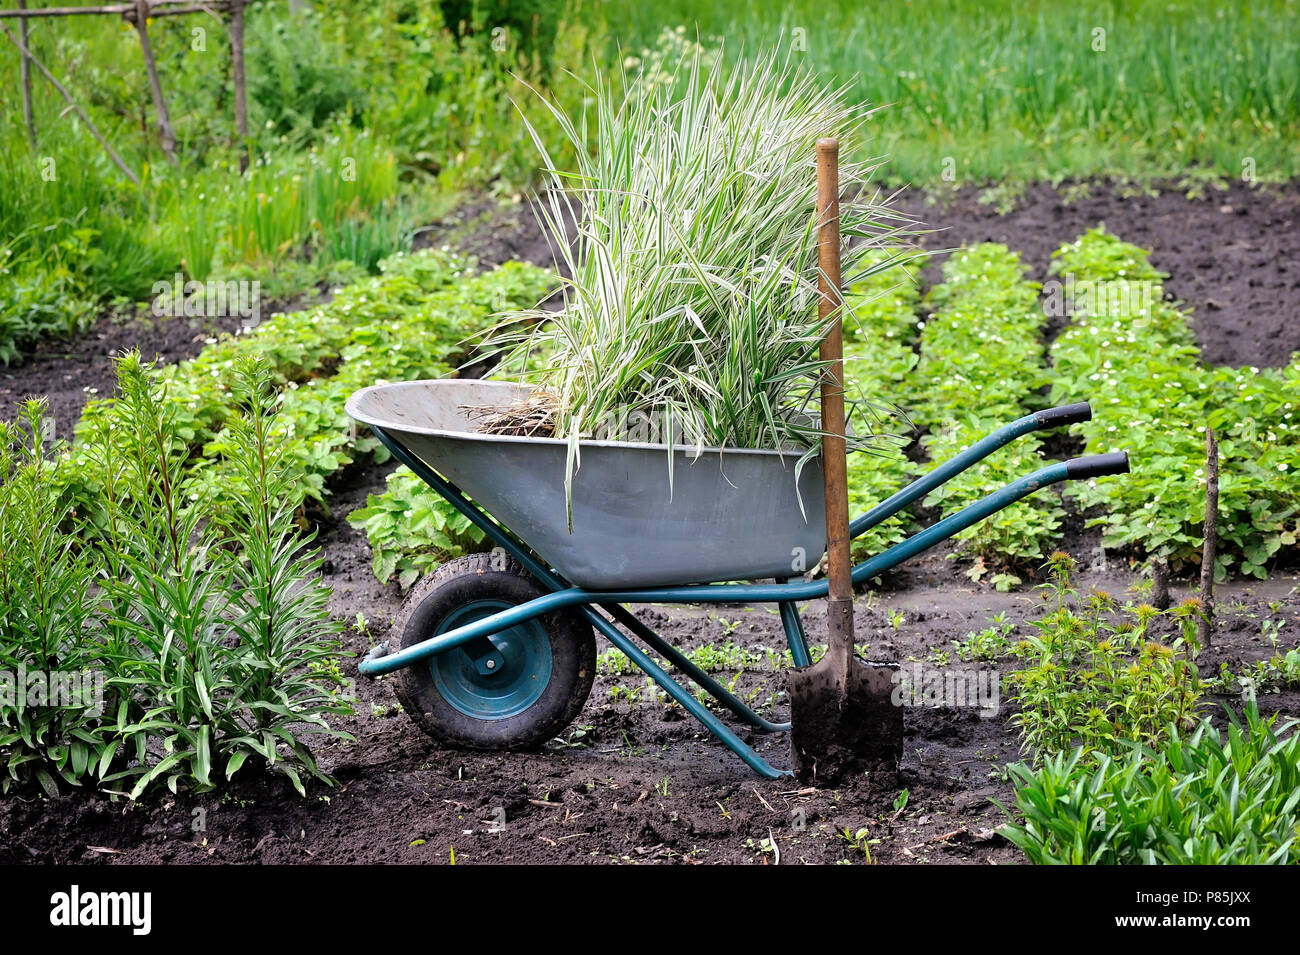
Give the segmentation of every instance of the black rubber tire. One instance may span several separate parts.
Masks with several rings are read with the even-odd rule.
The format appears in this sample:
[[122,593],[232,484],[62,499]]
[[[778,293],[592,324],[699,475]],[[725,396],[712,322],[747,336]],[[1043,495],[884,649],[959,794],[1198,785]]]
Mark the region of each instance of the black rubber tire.
[[[449,704],[440,693],[427,666],[416,663],[397,672],[394,689],[406,713],[422,730],[441,743],[458,748],[485,750],[515,750],[535,748],[555,737],[580,713],[593,685],[596,668],[596,643],[591,624],[577,611],[558,611],[538,618],[549,640],[552,659],[550,680],[539,698],[521,713],[501,720],[476,719]],[[477,600],[491,599],[520,604],[545,594],[546,590],[513,560],[477,553],[448,562],[414,585],[394,623],[393,634],[403,649],[433,636],[445,618],[460,607]]]

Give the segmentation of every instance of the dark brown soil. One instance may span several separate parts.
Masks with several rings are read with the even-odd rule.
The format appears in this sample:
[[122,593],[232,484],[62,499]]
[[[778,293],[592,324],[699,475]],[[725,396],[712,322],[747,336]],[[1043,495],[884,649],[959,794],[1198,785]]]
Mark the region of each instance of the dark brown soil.
[[[773,863],[762,841],[775,839],[783,864],[866,860],[840,833],[867,828],[876,862],[1015,863],[1019,853],[995,833],[1003,818],[990,799],[1007,802],[1012,796],[997,767],[1019,755],[1007,705],[989,719],[970,708],[908,709],[903,763],[897,776],[878,773],[833,790],[756,777],[677,708],[653,699],[637,673],[615,677],[603,672],[567,739],[536,753],[477,753],[439,750],[399,711],[388,680],[360,681],[358,713],[343,725],[357,740],[319,747],[320,764],[338,780],[337,787],[313,786],[305,800],[280,782],[247,779],[212,794],[154,798],[132,805],[103,796],[76,793],[52,800],[29,793],[0,798],[0,863],[174,863],[423,862],[500,862],[602,862]],[[906,589],[857,600],[858,633],[871,655],[925,663],[1000,612],[1021,625],[1042,613],[1034,593],[1001,594],[955,581],[941,559],[920,562],[907,574]],[[1263,584],[1230,587],[1221,593],[1222,618],[1214,647],[1199,660],[1204,675],[1273,653],[1261,634],[1263,620],[1284,620],[1283,650],[1296,645],[1300,616],[1295,578],[1274,578]],[[782,646],[779,619],[765,608],[646,607],[639,615],[684,649],[731,641],[751,651]],[[400,604],[396,592],[375,585],[362,544],[349,532],[333,526],[325,539],[340,615],[366,614],[372,632],[348,632],[350,650],[364,652]],[[737,678],[737,688],[763,711],[786,715],[785,674],[760,668]],[[788,766],[785,738],[744,735],[775,765]],[[1300,716],[1300,692],[1262,697],[1262,708]],[[819,601],[804,608],[810,638],[817,642],[822,629]],[[1120,594],[1131,577],[1115,574],[1084,579]],[[908,791],[905,808],[895,809],[902,790]]]
[[449,245],[475,256],[481,268],[489,268],[512,260],[529,261],[552,269],[556,264],[548,239],[531,204],[484,199],[464,205],[442,220],[418,232],[413,246],[417,249],[435,246]]
[[238,316],[208,321],[189,319],[162,319],[150,322],[126,321],[106,315],[74,340],[52,340],[44,342],[20,364],[0,371],[0,418],[12,418],[19,403],[32,395],[46,395],[58,436],[68,439],[86,401],[95,397],[111,395],[114,387],[114,368],[111,357],[139,347],[143,358],[172,363],[197,355],[207,340],[223,332],[233,332],[243,320]]
[[[239,314],[207,319],[177,318],[131,318],[105,313],[90,328],[73,339],[55,338],[40,343],[21,363],[0,370],[0,419],[12,419],[20,402],[31,396],[46,395],[49,415],[53,416],[57,437],[68,439],[86,401],[113,393],[115,371],[111,358],[139,348],[143,359],[169,365],[196,356],[212,337],[237,331],[244,320]],[[295,310],[328,300],[329,290],[322,288],[287,301],[264,305],[266,315]]]
[[[874,860],[884,862],[1015,863],[1020,854],[995,832],[1003,817],[991,801],[1011,798],[997,767],[1018,757],[1018,739],[1006,705],[986,719],[970,708],[907,709],[904,758],[898,775],[876,773],[834,790],[758,778],[677,708],[656,699],[637,672],[615,676],[602,669],[588,704],[567,737],[536,753],[474,753],[439,750],[399,711],[388,680],[358,681],[358,713],[343,725],[356,742],[327,742],[318,749],[321,765],[337,779],[337,787],[313,786],[305,800],[277,781],[245,779],[212,794],[156,797],[134,804],[80,792],[51,799],[28,792],[0,797],[0,863],[448,862],[549,862],[774,863],[779,848],[781,863],[865,861],[865,855],[839,834],[867,828]],[[1155,264],[1173,274],[1168,287],[1198,310],[1200,335],[1211,360],[1262,364],[1286,360],[1300,333],[1287,319],[1300,300],[1290,266],[1300,240],[1294,225],[1300,194],[1291,186],[1277,194],[1240,189],[1191,202],[1178,195],[1123,200],[1112,187],[1093,186],[1093,197],[1068,206],[1048,187],[1031,188],[1019,210],[1002,219],[965,190],[945,208],[920,204],[913,210],[949,232],[930,239],[934,248],[987,239],[1009,242],[1041,273],[1053,248],[1099,221],[1126,238],[1155,247]],[[1003,613],[1022,637],[1042,610],[1036,591],[1002,594],[972,583],[941,555],[922,559],[889,576],[886,589],[857,599],[858,633],[873,658],[937,664],[951,643]],[[346,513],[383,488],[384,467],[341,475],[319,529],[336,615],[359,624],[347,633],[348,649],[360,655],[384,634],[401,601],[396,589],[375,581],[364,536],[345,523]],[[135,343],[175,358],[196,351],[208,331],[137,328],[103,333],[69,359],[52,352],[11,371],[0,398],[7,414],[15,393],[52,390],[63,397],[56,414],[75,415],[83,385],[108,386],[107,351]],[[1295,647],[1300,629],[1299,577],[1276,575],[1267,582],[1231,585],[1219,593],[1221,616],[1214,647],[1200,656],[1203,675],[1268,656],[1275,650],[1261,635],[1264,620],[1284,620],[1279,649]],[[733,642],[754,653],[783,646],[779,618],[769,607],[639,607],[640,617],[682,648]],[[1100,553],[1086,534],[1065,542],[1087,566],[1082,583],[1122,594],[1137,580],[1126,567]],[[764,713],[788,714],[784,674],[761,666],[736,678],[736,689]],[[788,766],[785,738],[743,734],[775,765]],[[1261,708],[1300,716],[1300,693],[1262,697]],[[811,641],[822,640],[822,607],[816,601],[804,608]]]
[[[1104,224],[1108,231],[1152,251],[1151,262],[1167,275],[1165,290],[1193,309],[1193,326],[1207,364],[1234,366],[1282,366],[1300,349],[1300,323],[1294,319],[1300,286],[1300,183],[1256,188],[1234,181],[1223,191],[1208,187],[1204,196],[1189,199],[1182,190],[1170,187],[1151,189],[1097,183],[1056,188],[1046,184],[1030,185],[1009,214],[1000,215],[993,204],[980,203],[981,190],[969,187],[947,197],[904,194],[899,206],[932,230],[923,240],[928,249],[950,249],[982,241],[999,241],[1020,252],[1034,279],[1044,280],[1054,250],[1091,228]],[[924,275],[929,283],[938,279],[937,260]]]

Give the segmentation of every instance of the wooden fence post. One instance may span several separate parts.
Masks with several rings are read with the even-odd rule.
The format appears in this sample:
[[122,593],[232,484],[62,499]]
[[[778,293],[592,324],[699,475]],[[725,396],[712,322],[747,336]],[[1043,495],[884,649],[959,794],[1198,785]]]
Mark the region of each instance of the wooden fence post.
[[169,163],[176,164],[176,142],[150,42],[147,27],[150,11],[149,0],[136,0],[135,25],[139,37],[144,61],[157,116],[157,121],[161,147]]
[[234,108],[237,134],[239,141],[239,166],[241,174],[248,168],[248,153],[247,144],[248,136],[244,49],[244,10],[245,0],[230,0],[230,11],[231,17],[230,32],[234,94]]
[[0,23],[0,28],[11,42],[23,53],[27,55],[30,60],[63,97],[86,125],[90,132],[106,151],[117,166],[138,188],[140,180],[125,163],[83,109],[76,102],[67,90],[40,61],[33,56],[25,44],[19,41],[7,27]]
[[[23,51],[20,55],[20,71],[24,120],[32,150],[36,149],[36,132],[34,122],[30,68],[31,64],[27,53]],[[24,50],[29,46],[27,19],[22,17],[19,21],[19,36]],[[17,6],[19,10],[26,9],[26,0],[17,0]]]

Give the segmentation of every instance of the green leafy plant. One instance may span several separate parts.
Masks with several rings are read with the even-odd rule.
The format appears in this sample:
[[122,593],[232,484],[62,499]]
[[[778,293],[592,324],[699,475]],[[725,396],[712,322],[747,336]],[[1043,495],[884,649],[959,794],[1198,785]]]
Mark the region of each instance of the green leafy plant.
[[248,94],[254,105],[264,116],[267,129],[275,135],[294,141],[310,141],[335,118],[346,116],[353,104],[365,103],[364,90],[366,81],[356,61],[339,57],[324,32],[325,24],[309,7],[292,18],[263,17],[257,30],[250,33],[247,57],[259,66],[250,75]]
[[871,847],[879,844],[881,840],[877,838],[871,838],[868,828],[860,828],[855,831],[849,828],[845,828],[838,834],[854,852],[861,854],[864,863],[870,865],[875,863],[872,856]]
[[991,620],[992,625],[980,631],[970,631],[962,641],[953,641],[952,645],[957,656],[964,662],[981,661],[995,661],[1018,653],[1019,645],[1010,639],[1016,629],[1016,624],[1006,619],[1005,614],[999,614]]
[[[276,441],[298,468],[297,494],[325,503],[327,478],[363,454],[383,462],[388,453],[369,432],[358,431],[345,412],[345,400],[353,391],[386,378],[414,378],[453,374],[455,365],[469,356],[468,338],[491,322],[492,313],[539,299],[553,280],[547,271],[513,262],[481,275],[473,275],[471,261],[437,250],[385,259],[381,274],[340,290],[331,303],[302,312],[278,314],[249,332],[212,341],[198,357],[160,372],[168,387],[163,398],[186,447],[186,473],[216,510],[226,506],[230,495],[229,435],[223,429],[239,411],[229,380],[230,369],[251,355],[261,360],[282,394],[275,419]],[[56,475],[87,515],[97,514],[101,466],[85,457],[86,436],[113,419],[117,398],[92,400],[75,429],[78,439],[71,462]]]
[[[47,438],[45,401],[32,399],[22,405],[18,422],[0,422],[0,563],[0,762],[4,767],[3,789],[15,782],[37,781],[49,794],[57,792],[56,775],[74,785],[84,778],[104,779],[115,757],[117,745],[99,735],[104,706],[100,642],[86,637],[94,632],[96,618],[95,565],[64,530],[74,514],[51,478],[59,449]],[[72,699],[51,700],[50,685],[57,675],[93,695]],[[28,694],[30,685],[43,687],[37,694]]]
[[1013,820],[999,830],[1035,864],[1294,864],[1300,860],[1300,740],[1293,720],[1274,730],[1275,717],[1265,720],[1250,705],[1244,729],[1234,714],[1226,739],[1205,720],[1188,737],[1172,726],[1171,735],[1152,746],[1135,745],[1094,764],[1083,748],[1052,756],[1036,769],[1021,763],[1008,767],[1016,790]]
[[1220,664],[1220,674],[1204,681],[1206,692],[1225,694],[1239,694],[1247,698],[1252,698],[1259,694],[1276,693],[1284,689],[1300,688],[1300,649],[1293,649],[1283,653],[1279,652],[1234,671],[1226,662]]
[[228,674],[208,683],[209,696],[226,710],[216,749],[226,761],[224,775],[229,779],[248,758],[255,758],[285,774],[302,793],[299,769],[323,779],[304,737],[311,733],[342,735],[328,727],[327,717],[351,712],[351,702],[338,692],[345,682],[337,661],[343,649],[336,635],[344,628],[329,615],[330,589],[320,579],[321,558],[299,531],[295,517],[300,473],[274,436],[278,401],[269,375],[251,359],[236,368],[236,385],[242,413],[229,426],[232,489],[243,506],[222,511],[214,517],[220,557],[216,562],[225,590],[223,615],[240,650]]
[[381,582],[386,582],[396,574],[400,586],[405,590],[421,576],[454,557],[480,548],[485,539],[484,533],[404,466],[387,476],[385,493],[368,495],[366,505],[348,514],[348,522],[363,529],[372,548],[374,573]]
[[1025,653],[1031,663],[1009,675],[1010,699],[1021,708],[1010,720],[1021,729],[1023,749],[1032,752],[1036,762],[1078,746],[1088,761],[1119,751],[1127,740],[1156,746],[1165,738],[1169,725],[1182,726],[1194,717],[1201,691],[1194,659],[1197,652],[1195,622],[1200,606],[1193,600],[1173,612],[1182,634],[1168,644],[1147,633],[1160,611],[1145,605],[1120,613],[1111,596],[1095,591],[1081,599],[1072,586],[1073,559],[1057,552],[1048,564],[1050,583],[1042,585],[1056,606],[1032,625],[1038,632],[1027,639]]
[[1072,429],[1084,437],[1088,454],[1131,448],[1138,465],[1121,481],[1075,483],[1066,490],[1083,509],[1098,509],[1090,524],[1101,526],[1106,548],[1137,549],[1169,561],[1175,567],[1200,564],[1205,504],[1205,428],[1215,428],[1219,435],[1220,469],[1218,576],[1231,570],[1262,578],[1274,557],[1295,552],[1300,532],[1300,492],[1287,476],[1300,467],[1300,428],[1296,420],[1300,355],[1282,370],[1204,368],[1184,311],[1165,300],[1161,274],[1150,265],[1147,252],[1097,228],[1056,251],[1052,271],[1075,284],[1077,302],[1071,320],[1051,348],[1054,374],[1051,401],[1092,400],[1094,419]]
[[893,802],[893,806],[896,815],[900,814],[905,810],[909,800],[910,793],[908,789],[903,788]]
[[109,609],[105,625],[119,651],[109,685],[134,694],[143,709],[130,720],[126,706],[118,712],[114,732],[134,744],[136,764],[119,775],[133,780],[133,797],[160,778],[174,791],[180,778],[203,790],[233,776],[249,758],[286,776],[302,792],[301,772],[324,779],[301,737],[308,732],[330,732],[326,716],[350,712],[350,705],[332,689],[337,671],[326,665],[341,651],[326,605],[329,590],[319,580],[319,558],[305,550],[293,519],[297,474],[271,438],[274,403],[268,371],[247,359],[236,366],[234,386],[240,413],[229,423],[233,469],[231,495],[241,506],[206,523],[206,499],[189,493],[184,474],[185,450],[161,386],[135,355],[119,362],[119,426],[91,451],[104,466],[108,530],[102,545],[113,574],[102,583]]
[[95,236],[94,230],[81,229],[73,231],[55,245],[55,251],[42,256],[24,247],[25,235],[8,236],[0,242],[0,360],[7,366],[19,359],[22,349],[48,336],[65,335],[83,330],[95,318],[95,301],[86,291],[85,284],[67,265],[68,260],[76,261],[90,254],[90,245]]
[[[1046,381],[1040,336],[1045,317],[1038,305],[1038,284],[1026,280],[1019,256],[1000,244],[984,243],[956,252],[944,265],[945,282],[931,290],[928,302],[934,309],[921,334],[921,359],[915,376],[917,396],[908,409],[916,423],[929,430],[921,442],[932,463],[950,458],[991,431],[1033,410],[1034,394]],[[1016,503],[957,536],[965,553],[980,559],[981,569],[989,561],[1025,561],[1043,558],[1058,532],[1064,512],[1053,495],[1038,494]],[[926,505],[955,509],[971,503],[1008,482],[1043,466],[1042,441],[1030,434],[926,496]],[[996,582],[1007,585],[1017,581],[1008,576]]]
[[[118,392],[112,405],[88,424],[78,459],[63,454],[46,464],[38,438],[17,457],[5,441],[7,473],[0,496],[0,520],[16,542],[0,566],[6,620],[0,658],[44,671],[95,671],[101,690],[96,707],[4,706],[0,747],[12,782],[34,779],[52,791],[55,774],[72,785],[128,786],[132,799],[164,781],[169,788],[211,789],[250,762],[284,775],[303,793],[306,777],[325,780],[304,740],[311,733],[343,734],[329,726],[329,717],[352,711],[338,665],[340,627],[330,618],[318,558],[299,534],[294,515],[299,474],[273,438],[274,379],[263,363],[244,357],[233,368],[234,413],[228,422],[231,509],[215,516],[185,474],[189,445],[162,377],[132,354],[118,360]],[[77,511],[56,474],[73,463],[95,471],[98,507],[91,516]],[[39,405],[27,410],[31,435],[41,434]]]
[[[845,294],[844,341],[844,366],[850,426],[858,434],[871,437],[850,461],[848,482],[850,512],[853,517],[866,512],[908,483],[912,466],[903,454],[915,428],[906,413],[918,386],[913,379],[918,357],[913,347],[917,335],[919,297],[916,274],[926,260],[897,247],[869,253],[866,261],[881,264],[892,262],[899,266],[877,271],[850,284]],[[871,556],[902,540],[915,521],[909,508],[855,538],[851,545],[857,560]]]

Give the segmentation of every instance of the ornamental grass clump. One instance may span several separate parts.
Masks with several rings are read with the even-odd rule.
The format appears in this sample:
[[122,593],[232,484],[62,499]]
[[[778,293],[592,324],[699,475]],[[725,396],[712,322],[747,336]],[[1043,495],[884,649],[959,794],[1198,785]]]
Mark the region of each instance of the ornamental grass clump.
[[[543,159],[547,190],[538,206],[561,270],[569,276],[561,309],[512,313],[491,338],[508,361],[548,395],[549,433],[569,441],[568,486],[580,464],[579,439],[638,440],[698,451],[710,447],[817,450],[818,348],[827,327],[817,311],[815,142],[822,136],[838,137],[842,156],[853,156],[871,110],[848,101],[847,86],[826,86],[803,70],[761,54],[727,69],[719,56],[710,67],[698,49],[683,59],[670,81],[643,82],[638,76],[599,77],[589,91],[587,112],[573,117],[543,98],[576,157],[575,169],[559,169],[531,123],[523,119]],[[908,222],[866,185],[879,160],[848,159],[840,167],[842,234],[850,240],[843,257],[844,285],[897,265],[900,257],[871,254],[894,243]],[[483,430],[518,431],[509,412]],[[546,355],[541,367],[528,356]],[[537,403],[519,412],[536,415]]]

